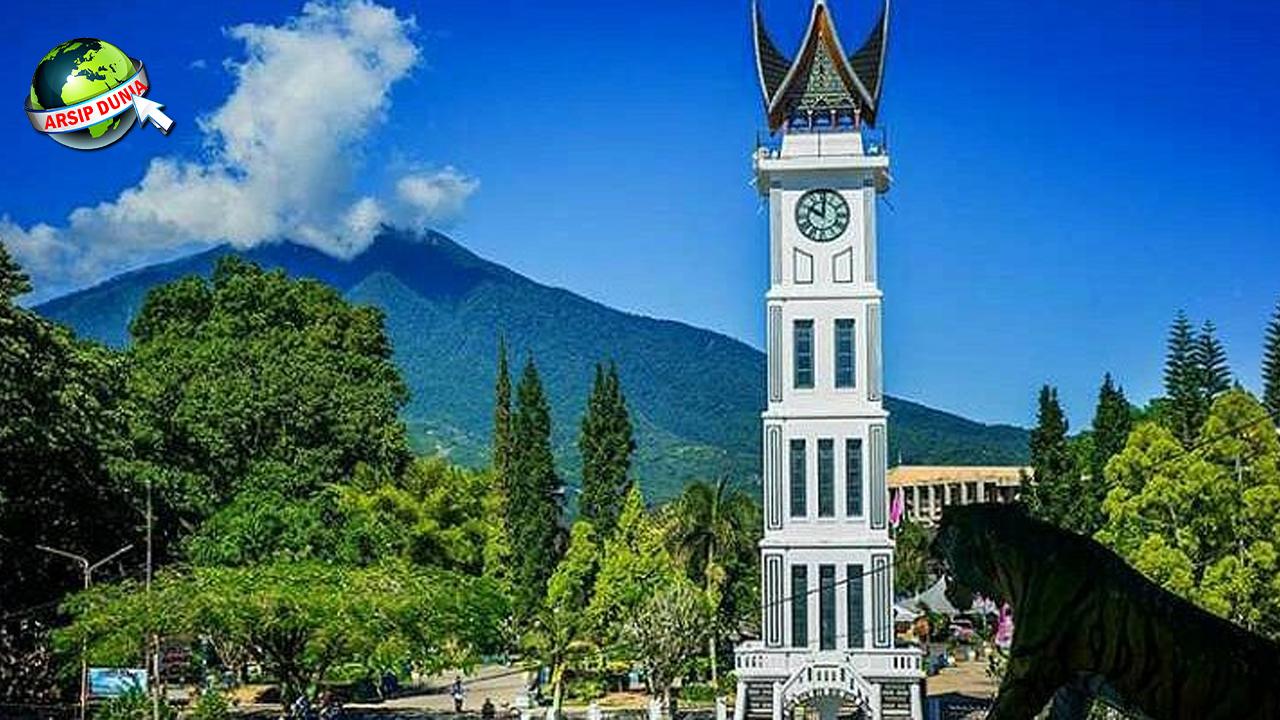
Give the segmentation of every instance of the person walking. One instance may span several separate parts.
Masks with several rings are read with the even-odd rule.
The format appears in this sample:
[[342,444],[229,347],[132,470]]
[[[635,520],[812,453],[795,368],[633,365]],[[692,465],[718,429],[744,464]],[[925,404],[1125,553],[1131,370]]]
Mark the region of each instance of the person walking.
[[463,706],[465,691],[461,677],[457,676],[451,688],[451,693],[453,700],[456,714],[463,712]]

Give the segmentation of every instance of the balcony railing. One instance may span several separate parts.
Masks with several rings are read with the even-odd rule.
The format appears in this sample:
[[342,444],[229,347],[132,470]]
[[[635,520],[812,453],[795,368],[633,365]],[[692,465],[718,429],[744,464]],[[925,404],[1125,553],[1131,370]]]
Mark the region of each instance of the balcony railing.
[[740,676],[788,677],[807,667],[847,666],[862,677],[917,677],[923,672],[923,651],[914,647],[902,647],[885,650],[870,650],[854,652],[834,651],[809,651],[780,648],[765,648],[761,642],[742,644],[735,655],[735,666]]
[[[863,155],[873,157],[886,155],[888,151],[888,129],[864,126],[860,129],[848,128],[833,129],[829,128],[814,129],[802,128],[786,130],[789,135],[830,135],[857,132],[861,135]],[[762,136],[757,137],[756,153],[775,160],[781,156],[783,136]],[[821,149],[823,144],[819,143],[817,156],[848,156],[846,152],[823,153]]]

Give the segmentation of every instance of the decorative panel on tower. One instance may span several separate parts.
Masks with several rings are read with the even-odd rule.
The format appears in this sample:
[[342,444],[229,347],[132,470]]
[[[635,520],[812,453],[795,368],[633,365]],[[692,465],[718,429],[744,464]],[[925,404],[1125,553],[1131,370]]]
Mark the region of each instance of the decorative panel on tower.
[[869,483],[871,528],[882,531],[887,525],[886,473],[887,457],[887,434],[885,425],[874,425],[870,427],[869,460],[870,479]]
[[770,554],[764,555],[764,588],[763,597],[765,642],[768,647],[782,647],[784,640],[784,602],[785,594],[783,576],[784,560],[782,554]]
[[766,530],[780,530],[783,526],[782,507],[783,490],[782,453],[782,428],[778,425],[767,425],[765,433],[765,476],[764,493],[766,521]]
[[875,648],[886,648],[890,646],[893,634],[892,623],[885,621],[891,618],[891,587],[892,573],[891,556],[887,554],[877,554],[872,557],[872,568],[873,580],[871,584],[873,590],[871,622],[873,626],[871,630]]
[[832,274],[833,282],[840,284],[847,284],[854,282],[854,270],[853,266],[854,256],[854,251],[852,247],[835,255],[832,260]]
[[768,310],[767,334],[768,374],[769,398],[771,402],[781,402],[783,398],[782,359],[783,326],[782,308],[778,306],[771,306]]
[[872,402],[881,402],[883,394],[883,382],[881,326],[881,307],[877,304],[871,304],[867,308],[868,399]]
[[863,221],[864,263],[865,283],[874,285],[877,281],[877,235],[875,205],[876,195],[874,188],[865,188],[863,192]]

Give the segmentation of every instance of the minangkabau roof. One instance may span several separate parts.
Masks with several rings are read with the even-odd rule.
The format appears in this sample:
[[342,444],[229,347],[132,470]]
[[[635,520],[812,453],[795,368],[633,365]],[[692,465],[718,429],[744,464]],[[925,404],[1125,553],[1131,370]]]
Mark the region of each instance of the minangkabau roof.
[[890,0],[885,0],[879,20],[861,47],[850,56],[843,50],[826,0],[815,0],[809,24],[799,52],[794,60],[788,60],[772,40],[766,28],[758,0],[754,1],[753,22],[758,70],[771,132],[776,132],[794,117],[827,114],[856,117],[861,122],[875,127],[883,85]]

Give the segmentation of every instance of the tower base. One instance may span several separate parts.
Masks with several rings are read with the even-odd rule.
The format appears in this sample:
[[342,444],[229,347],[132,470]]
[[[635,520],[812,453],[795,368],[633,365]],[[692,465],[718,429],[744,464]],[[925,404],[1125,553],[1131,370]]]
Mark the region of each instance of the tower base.
[[848,651],[800,651],[778,648],[765,648],[761,642],[740,644],[735,653],[738,684],[734,720],[924,720],[922,652],[912,648]]

